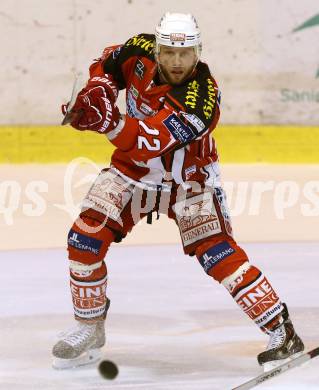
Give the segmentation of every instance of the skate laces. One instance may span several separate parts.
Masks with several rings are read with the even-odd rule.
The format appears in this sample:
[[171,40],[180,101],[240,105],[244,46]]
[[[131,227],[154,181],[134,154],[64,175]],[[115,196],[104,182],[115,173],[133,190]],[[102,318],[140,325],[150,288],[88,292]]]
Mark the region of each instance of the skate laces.
[[95,325],[81,324],[80,322],[80,324],[58,334],[58,339],[59,337],[60,341],[64,341],[69,344],[73,346],[85,342],[88,338],[94,334],[96,327]]
[[284,325],[283,325],[270,333],[270,339],[268,344],[267,349],[268,350],[280,347],[284,342],[286,338],[286,331]]

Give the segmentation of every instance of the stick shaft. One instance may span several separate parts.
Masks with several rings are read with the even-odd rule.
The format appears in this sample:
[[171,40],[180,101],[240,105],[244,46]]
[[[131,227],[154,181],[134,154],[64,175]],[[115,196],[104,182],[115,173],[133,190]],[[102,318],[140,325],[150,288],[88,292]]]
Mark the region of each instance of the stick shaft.
[[82,88],[82,78],[80,75],[76,75],[75,78],[70,99],[67,109],[67,111],[61,123],[61,125],[65,125],[73,121],[74,115],[71,111],[75,103],[78,94]]
[[256,377],[250,380],[239,386],[232,389],[233,390],[247,390],[253,388],[259,384],[264,382],[289,370],[306,362],[319,355],[319,347],[318,347],[282,365]]

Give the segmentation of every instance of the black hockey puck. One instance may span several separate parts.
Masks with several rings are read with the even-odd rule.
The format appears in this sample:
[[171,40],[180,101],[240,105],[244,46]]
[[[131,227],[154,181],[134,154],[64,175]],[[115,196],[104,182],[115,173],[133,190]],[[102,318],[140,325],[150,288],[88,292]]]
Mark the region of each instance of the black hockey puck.
[[99,372],[101,376],[105,379],[112,380],[116,378],[118,374],[119,371],[117,365],[111,361],[106,360],[102,360],[104,361],[101,361],[98,367]]

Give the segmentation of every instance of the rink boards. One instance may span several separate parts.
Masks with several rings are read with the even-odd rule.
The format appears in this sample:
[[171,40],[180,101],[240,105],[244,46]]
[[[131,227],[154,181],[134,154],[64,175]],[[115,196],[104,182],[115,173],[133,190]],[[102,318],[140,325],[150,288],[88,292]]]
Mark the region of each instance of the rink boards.
[[[314,164],[319,163],[319,127],[314,126],[270,125],[219,125],[213,132],[222,163],[241,163]],[[104,163],[109,160],[114,148],[110,142],[105,139],[104,135],[94,133],[89,131],[83,132],[77,131],[69,126],[20,126],[0,126],[0,135],[2,142],[0,146],[0,163],[66,163],[79,156],[85,156],[99,163]]]

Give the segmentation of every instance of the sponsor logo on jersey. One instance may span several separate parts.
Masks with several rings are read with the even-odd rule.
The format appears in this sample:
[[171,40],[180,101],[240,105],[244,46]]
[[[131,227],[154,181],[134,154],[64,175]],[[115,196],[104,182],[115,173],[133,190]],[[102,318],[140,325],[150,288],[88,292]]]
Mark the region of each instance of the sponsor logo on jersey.
[[207,98],[204,99],[203,112],[205,116],[206,119],[211,119],[213,114],[213,110],[216,103],[216,90],[213,82],[209,77],[207,80]]
[[144,75],[145,66],[143,62],[141,60],[137,60],[135,68],[135,72],[134,72],[138,77],[139,79],[143,79]]
[[136,101],[131,91],[129,91],[127,96],[127,100],[126,104],[127,108],[127,114],[132,118],[136,118],[142,120],[145,118],[145,115],[138,110]]
[[196,106],[199,94],[199,84],[196,80],[192,80],[194,81],[189,82],[187,87],[187,91],[185,101],[185,105],[194,109],[196,108]]
[[171,114],[162,122],[165,126],[170,132],[174,138],[182,143],[189,142],[196,138],[196,135],[194,131],[183,123],[175,114]]
[[170,36],[170,41],[175,42],[185,42],[186,40],[186,35],[183,33],[171,33]]
[[190,114],[185,112],[180,112],[181,116],[185,118],[197,131],[198,132],[200,132],[204,130],[205,129],[205,125],[202,121],[198,116],[194,114]]
[[123,46],[121,46],[117,47],[113,52],[112,55],[113,59],[116,59],[119,55],[121,51],[122,47]]
[[156,111],[155,111],[150,107],[146,104],[144,103],[142,103],[140,107],[140,110],[145,114],[149,116],[154,116],[156,113]]
[[216,245],[206,251],[199,259],[200,263],[204,269],[207,274],[211,268],[212,268],[221,261],[233,254],[235,251],[230,245],[227,241],[225,241],[218,244]]
[[92,237],[86,236],[80,233],[78,233],[73,230],[72,229],[69,233],[68,238],[68,245],[72,246],[73,247],[82,251],[87,251],[92,253],[96,255],[98,255],[103,242]]
[[135,100],[133,97],[132,93],[129,92],[128,94],[127,101],[127,113],[130,117],[134,118],[137,113],[136,101]]
[[133,46],[140,47],[146,51],[146,52],[151,53],[154,51],[155,44],[153,40],[149,40],[147,39],[143,36],[135,36],[130,39],[129,40],[126,44],[127,48],[129,46]]
[[132,84],[129,90],[131,92],[135,99],[137,99],[139,94],[138,90],[136,89],[138,88],[134,88],[136,87]]

